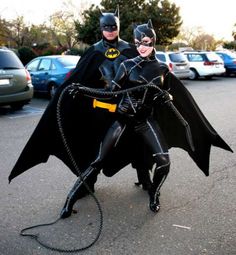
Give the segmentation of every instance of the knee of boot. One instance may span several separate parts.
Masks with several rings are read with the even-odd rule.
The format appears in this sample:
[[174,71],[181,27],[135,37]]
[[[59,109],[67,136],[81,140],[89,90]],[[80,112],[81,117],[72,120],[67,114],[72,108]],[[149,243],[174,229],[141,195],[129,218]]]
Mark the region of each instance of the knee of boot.
[[161,154],[163,155],[156,155],[155,157],[156,167],[157,165],[156,169],[165,168],[165,169],[166,170],[162,169],[168,173],[169,172],[170,164],[170,160],[168,155],[167,155]]

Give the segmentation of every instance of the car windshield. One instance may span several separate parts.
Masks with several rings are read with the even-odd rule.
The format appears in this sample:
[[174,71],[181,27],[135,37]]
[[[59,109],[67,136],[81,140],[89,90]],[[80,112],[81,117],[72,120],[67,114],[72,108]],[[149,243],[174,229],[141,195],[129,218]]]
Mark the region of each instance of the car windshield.
[[79,57],[77,56],[65,56],[67,57],[62,57],[58,58],[58,60],[62,65],[66,67],[69,66],[75,66],[77,63],[79,59]]
[[23,65],[15,54],[14,52],[8,51],[0,51],[0,69],[21,69],[25,67]]
[[170,52],[169,57],[172,62],[186,62],[186,58],[183,54],[177,53],[171,53]]

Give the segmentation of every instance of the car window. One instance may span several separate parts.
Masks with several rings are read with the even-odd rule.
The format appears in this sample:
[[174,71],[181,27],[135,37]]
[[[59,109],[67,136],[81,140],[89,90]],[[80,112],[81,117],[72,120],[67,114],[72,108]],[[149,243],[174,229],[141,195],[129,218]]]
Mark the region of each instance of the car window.
[[169,53],[169,57],[172,62],[185,62],[186,61],[186,57],[182,54],[176,53]]
[[200,62],[204,61],[204,58],[202,54],[190,53],[191,54],[187,54],[187,57],[189,61],[194,62]]
[[68,57],[64,57],[58,58],[58,61],[64,66],[74,66],[78,63],[79,57],[75,56],[66,56]]
[[165,62],[166,62],[166,58],[164,54],[162,54],[156,53],[156,56],[160,61]]
[[51,62],[51,60],[49,59],[42,59],[38,68],[40,72],[41,71],[46,71],[50,70]]
[[56,70],[56,65],[52,62],[51,66],[51,70]]
[[20,69],[24,68],[23,64],[21,62],[14,52],[8,51],[0,51],[0,69]]
[[37,59],[33,61],[27,65],[27,70],[30,71],[36,71],[40,61],[41,60]]
[[222,61],[222,60],[217,54],[213,53],[207,53],[207,56],[208,60],[213,62],[218,61]]

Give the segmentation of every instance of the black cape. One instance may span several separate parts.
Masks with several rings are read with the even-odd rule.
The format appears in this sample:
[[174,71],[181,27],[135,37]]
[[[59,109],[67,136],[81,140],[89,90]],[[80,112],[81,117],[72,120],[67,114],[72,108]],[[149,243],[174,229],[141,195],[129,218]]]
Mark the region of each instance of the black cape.
[[[185,87],[180,80],[175,77],[172,73],[168,72],[165,77],[164,82],[164,87],[169,88],[169,92],[173,97],[173,103],[178,110],[189,124],[192,134],[195,150],[192,151],[187,141],[185,129],[176,116],[169,108],[164,105],[158,105],[154,110],[154,114],[155,118],[159,124],[168,144],[169,148],[176,147],[184,149],[190,156],[207,177],[209,174],[209,159],[211,146],[216,146],[232,152],[232,150],[229,146],[219,135],[211,125],[201,111],[188,90]],[[78,173],[71,161],[64,146],[58,126],[57,113],[58,100],[64,88],[73,82],[79,82],[84,79],[83,75],[89,71],[88,77],[95,75],[96,69],[92,68],[104,60],[104,54],[99,54],[93,49],[86,54],[89,54],[86,61],[80,61],[75,71],[72,75],[58,90],[54,97],[50,102],[39,122],[12,170],[9,177],[9,181],[22,173],[38,164],[47,162],[50,155],[54,155],[64,162],[74,174],[78,176]],[[99,145],[111,124],[114,121],[116,114],[104,109],[93,107],[93,99],[83,96],[81,93],[74,98],[68,93],[64,93],[60,106],[61,120],[67,143],[78,166],[81,172],[86,169],[90,163],[94,161],[99,149]],[[104,163],[103,172],[106,176],[112,176],[124,167],[137,159],[137,150],[142,150],[133,133],[128,130],[124,134],[116,147],[112,150]],[[151,159],[147,157],[147,164],[151,170],[152,163]]]

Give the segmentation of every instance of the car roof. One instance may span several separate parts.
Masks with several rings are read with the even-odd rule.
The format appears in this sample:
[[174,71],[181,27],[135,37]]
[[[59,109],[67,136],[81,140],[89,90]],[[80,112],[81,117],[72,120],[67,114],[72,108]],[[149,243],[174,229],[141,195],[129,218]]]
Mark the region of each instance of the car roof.
[[77,57],[79,56],[77,55],[61,55],[57,54],[59,55],[52,55],[40,56],[36,58],[51,58],[66,57],[74,57],[72,56]]

